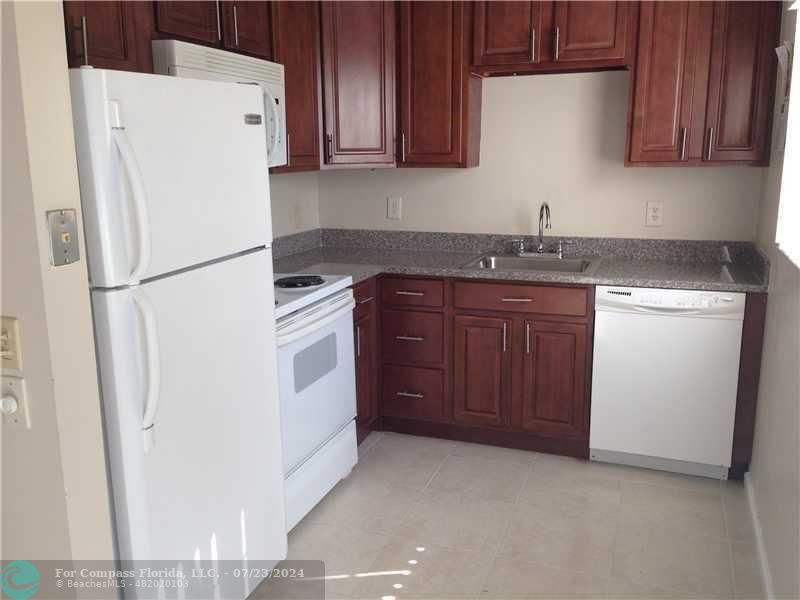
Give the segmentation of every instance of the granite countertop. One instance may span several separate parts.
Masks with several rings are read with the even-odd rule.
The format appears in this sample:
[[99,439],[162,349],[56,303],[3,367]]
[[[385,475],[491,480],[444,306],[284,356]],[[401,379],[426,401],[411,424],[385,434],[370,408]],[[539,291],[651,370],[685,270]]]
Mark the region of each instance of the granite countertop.
[[418,250],[330,247],[324,246],[275,259],[274,270],[278,273],[310,272],[322,274],[351,275],[355,284],[380,273],[412,275],[575,284],[620,285],[626,286],[740,292],[766,292],[767,286],[765,279],[752,265],[716,262],[676,262],[661,260],[602,257],[586,273],[487,270],[465,266],[486,253],[451,252],[436,250]]

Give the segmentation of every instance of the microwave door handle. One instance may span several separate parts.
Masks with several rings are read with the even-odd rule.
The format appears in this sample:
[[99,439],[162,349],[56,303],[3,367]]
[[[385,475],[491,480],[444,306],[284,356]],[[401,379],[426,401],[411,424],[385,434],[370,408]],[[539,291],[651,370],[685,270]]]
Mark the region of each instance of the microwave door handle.
[[313,333],[334,322],[352,311],[355,306],[355,303],[351,296],[344,305],[331,312],[322,315],[315,320],[302,327],[288,331],[284,334],[279,333],[276,335],[277,347],[283,346]]
[[278,146],[280,137],[282,134],[282,125],[280,121],[280,116],[277,108],[276,101],[272,94],[265,88],[264,89],[265,105],[269,106],[268,110],[269,110],[272,116],[272,121],[275,127],[272,145],[268,150],[268,162],[274,156]]
[[129,276],[130,284],[138,284],[149,267],[151,255],[151,243],[149,225],[148,205],[147,196],[141,171],[134,151],[124,127],[113,127],[111,134],[121,158],[122,165],[131,186],[139,242],[138,247],[138,261]]
[[157,328],[154,310],[150,302],[141,290],[135,290],[132,294],[132,298],[142,318],[144,326],[144,343],[146,359],[146,370],[147,384],[142,421],[142,430],[144,438],[144,449],[146,454],[153,446],[153,433],[160,395],[160,360]]

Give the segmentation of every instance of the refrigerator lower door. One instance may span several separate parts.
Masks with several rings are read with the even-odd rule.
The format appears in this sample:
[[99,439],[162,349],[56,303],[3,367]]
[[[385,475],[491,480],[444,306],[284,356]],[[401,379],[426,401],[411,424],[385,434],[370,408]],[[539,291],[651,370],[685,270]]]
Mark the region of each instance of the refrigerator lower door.
[[[280,422],[274,333],[271,252],[262,250],[129,288],[92,292],[92,296],[120,556],[122,560],[177,560],[190,569],[194,560],[230,560],[242,567],[264,567],[259,561],[277,562],[287,555]],[[227,593],[244,599],[258,582],[239,577]]]
[[271,243],[271,222],[263,93],[259,86],[98,69],[72,69],[70,74],[73,114],[91,286],[108,288],[127,285]]

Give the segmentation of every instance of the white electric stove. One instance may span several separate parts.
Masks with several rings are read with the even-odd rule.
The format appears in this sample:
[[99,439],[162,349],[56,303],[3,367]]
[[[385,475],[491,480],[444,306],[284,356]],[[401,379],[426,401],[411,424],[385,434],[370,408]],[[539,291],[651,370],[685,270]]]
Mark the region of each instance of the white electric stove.
[[275,274],[276,333],[286,505],[287,530],[291,530],[340,480],[348,475],[357,462],[355,365],[352,312],[354,305],[351,276],[295,274]]

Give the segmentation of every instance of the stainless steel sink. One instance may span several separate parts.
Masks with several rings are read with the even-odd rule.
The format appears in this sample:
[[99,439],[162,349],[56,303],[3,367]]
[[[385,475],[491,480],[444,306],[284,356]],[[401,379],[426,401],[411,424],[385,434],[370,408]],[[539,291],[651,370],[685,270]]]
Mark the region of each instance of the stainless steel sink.
[[598,261],[584,258],[566,258],[562,259],[549,257],[501,255],[487,255],[466,264],[464,268],[474,268],[491,270],[514,271],[545,271],[552,272],[585,273]]

